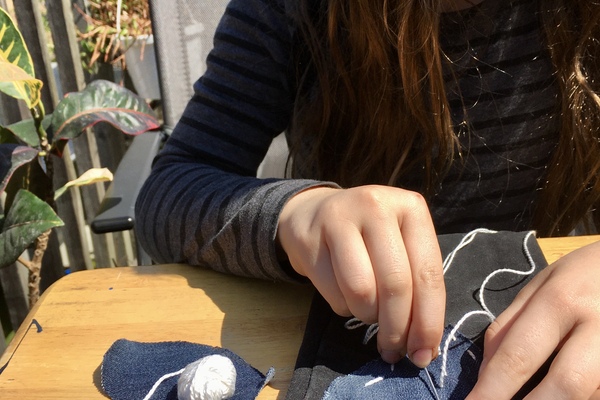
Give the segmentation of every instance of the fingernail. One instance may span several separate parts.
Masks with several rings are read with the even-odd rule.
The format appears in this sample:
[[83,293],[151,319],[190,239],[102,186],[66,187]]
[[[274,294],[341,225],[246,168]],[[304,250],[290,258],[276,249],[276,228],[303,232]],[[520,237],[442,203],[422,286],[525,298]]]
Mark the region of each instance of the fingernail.
[[426,368],[431,362],[433,358],[433,349],[421,349],[416,351],[409,357],[412,363],[416,366],[420,368]]
[[403,357],[401,353],[396,351],[384,350],[383,349],[380,353],[381,356],[384,361],[390,364],[394,364],[400,361]]

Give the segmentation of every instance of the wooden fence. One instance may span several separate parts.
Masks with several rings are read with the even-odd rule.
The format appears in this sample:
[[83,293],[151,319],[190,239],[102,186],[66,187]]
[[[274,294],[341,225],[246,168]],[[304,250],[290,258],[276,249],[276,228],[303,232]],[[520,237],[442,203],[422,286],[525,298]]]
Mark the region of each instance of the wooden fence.
[[[87,76],[82,67],[76,33],[76,29],[85,30],[85,21],[76,8],[85,9],[85,0],[0,0],[0,6],[11,13],[23,35],[33,59],[37,78],[44,82],[42,98],[46,112],[50,114],[58,102],[60,94],[81,90],[91,80],[100,76]],[[59,214],[66,226],[54,230],[42,265],[42,291],[69,271],[136,264],[132,232],[98,235],[90,232],[89,223],[96,213],[105,191],[104,183],[82,188],[71,188],[69,194],[59,198],[57,206]],[[101,126],[75,139],[60,162],[55,163],[54,187],[59,187],[92,167],[106,167],[114,172],[127,146],[128,138],[110,128]],[[17,329],[27,314],[26,285],[27,270],[17,263],[0,271],[0,318],[5,335]],[[28,115],[28,111],[11,98],[0,94],[0,122],[7,124],[19,121]],[[111,80],[113,70],[111,66],[104,70],[102,78]],[[50,36],[54,44],[54,54],[50,54],[48,42]],[[5,342],[0,339],[0,354]],[[58,72],[58,79],[54,79],[56,68]],[[53,60],[57,61],[53,69]]]

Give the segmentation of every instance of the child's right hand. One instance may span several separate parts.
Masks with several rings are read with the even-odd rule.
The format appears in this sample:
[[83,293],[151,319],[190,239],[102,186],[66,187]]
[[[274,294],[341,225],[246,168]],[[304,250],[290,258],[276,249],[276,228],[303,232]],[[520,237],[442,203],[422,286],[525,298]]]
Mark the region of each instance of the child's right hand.
[[407,354],[415,365],[425,368],[437,354],[443,331],[445,304],[445,291],[441,256],[436,235],[426,202],[420,194],[402,189],[384,186],[362,186],[349,189],[337,189],[322,187],[312,188],[294,195],[284,207],[280,216],[277,237],[295,270],[300,274],[308,277],[338,315],[353,316],[367,323],[379,322],[378,348],[383,359],[393,364]]

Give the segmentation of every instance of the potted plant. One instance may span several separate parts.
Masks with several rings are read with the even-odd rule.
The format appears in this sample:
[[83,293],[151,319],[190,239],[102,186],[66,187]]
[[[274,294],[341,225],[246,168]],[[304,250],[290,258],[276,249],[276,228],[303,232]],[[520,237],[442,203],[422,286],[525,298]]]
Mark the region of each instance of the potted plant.
[[158,99],[160,95],[158,83],[158,76],[155,59],[152,30],[148,0],[88,0],[88,11],[79,10],[88,23],[87,31],[78,33],[84,65],[92,72],[97,71],[98,63],[118,64],[122,70],[127,69],[131,77],[136,90],[141,97],[149,99]]
[[[0,268],[15,262],[26,249],[34,245],[32,261],[20,260],[29,270],[29,294],[30,306],[36,301],[39,293],[39,275],[46,244],[52,228],[64,224],[56,213],[54,201],[66,188],[55,189],[52,184],[53,164],[61,154],[69,139],[77,137],[87,128],[99,122],[108,122],[126,134],[136,135],[149,130],[158,128],[159,124],[152,111],[145,101],[128,90],[108,81],[95,81],[88,85],[83,91],[67,95],[58,105],[52,115],[45,115],[44,108],[40,100],[40,90],[43,83],[35,78],[32,60],[21,34],[8,14],[0,7],[0,91],[24,102],[30,111],[32,118],[9,126],[0,126],[0,193],[4,198],[3,212],[0,216]],[[70,182],[66,186],[87,184],[111,178],[102,170],[90,170],[77,180]]]

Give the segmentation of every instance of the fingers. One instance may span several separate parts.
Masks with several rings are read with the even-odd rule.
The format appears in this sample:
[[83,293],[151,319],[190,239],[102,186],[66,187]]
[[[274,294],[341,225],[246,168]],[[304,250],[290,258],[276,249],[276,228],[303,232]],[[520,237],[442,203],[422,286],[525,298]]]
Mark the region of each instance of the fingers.
[[530,307],[522,311],[518,318],[508,319],[508,325],[504,325],[500,318],[489,327],[486,336],[484,358],[480,371],[478,382],[467,399],[494,399],[511,398],[545,362],[561,341],[560,322],[555,320],[554,316],[547,308],[543,307]]
[[537,387],[529,394],[528,399],[585,400],[598,396],[597,390],[600,385],[600,365],[598,361],[599,353],[593,349],[600,349],[600,337],[597,333],[600,327],[590,324],[579,325],[572,331],[563,347],[554,360],[547,375]]
[[510,305],[490,326],[486,332],[486,338],[484,350],[484,364],[495,353],[503,342],[505,335],[512,330],[514,322],[518,320],[532,298],[547,280],[552,269],[547,268],[534,277],[532,281],[522,289]]
[[[356,316],[366,322],[379,322],[378,347],[383,359],[391,364],[397,362],[408,352],[412,362],[421,367],[426,367],[437,353],[442,335],[445,307],[445,293],[441,256],[435,231],[425,200],[418,194],[397,189],[376,190],[357,193],[361,204],[369,211],[356,222],[360,228],[360,238],[355,236],[347,228],[343,242],[333,245],[328,237],[336,277],[349,308]],[[360,244],[361,237],[365,244]],[[375,290],[370,289],[374,283]],[[375,293],[375,297],[368,293]]]
[[339,223],[329,226],[326,233],[326,240],[333,270],[332,278],[336,280],[341,295],[347,308],[353,316],[366,323],[377,323],[377,293],[374,273],[369,254],[365,246],[362,235],[353,224],[345,223]]
[[[600,338],[597,334],[599,327],[580,325],[573,330],[565,344],[552,363],[549,371],[540,383],[525,398],[529,400],[575,400],[600,399],[600,366],[598,362],[598,352],[592,350],[600,348]],[[547,358],[546,352],[549,347],[544,345],[528,347],[531,353],[524,349],[525,344],[518,348],[513,348],[511,342],[507,341],[503,344],[510,348],[507,358],[503,346],[483,368],[476,386],[467,399],[511,399],[539,367],[539,362],[532,361]],[[535,347],[543,347],[546,351],[538,351]],[[544,354],[541,358],[537,358],[540,354]],[[531,362],[524,361],[531,359]]]
[[590,398],[590,400],[600,400],[600,389],[597,389]]
[[591,267],[598,258],[597,248],[584,250],[565,257],[542,272],[526,286],[507,310],[486,331],[484,358],[477,384],[467,399],[511,399],[552,354],[557,352],[546,375],[536,388],[532,390],[526,399],[586,399],[599,397],[600,375],[600,337],[597,333],[600,328],[600,304],[597,294],[600,271]]
[[374,227],[365,230],[364,235],[366,243],[373,265],[375,275],[377,290],[379,331],[377,337],[379,351],[383,359],[389,363],[396,363],[407,353],[406,344],[408,329],[411,319],[412,297],[412,279],[409,262],[398,225],[394,223],[389,229],[383,231]]
[[318,188],[299,193],[288,202],[282,211],[279,222],[278,239],[296,271],[307,276],[336,312],[341,315],[353,315],[367,323],[379,322],[378,345],[384,361],[395,363],[408,352],[416,366],[426,367],[437,352],[443,331],[445,300],[441,257],[434,228],[425,200],[419,194],[395,188],[371,186],[344,190]]
[[[333,268],[329,249],[327,245],[324,243],[319,246],[318,254],[314,262],[315,268],[311,269],[310,279],[315,287],[331,307],[334,312],[341,316],[349,316],[353,315],[349,308],[344,295],[338,284]],[[308,263],[299,261],[298,264],[302,263],[306,264]],[[291,259],[290,262],[295,263]]]
[[412,317],[407,342],[407,348],[410,359],[416,365],[425,368],[437,354],[443,331],[446,296],[442,265],[442,259],[434,227],[429,213],[417,209],[427,207],[424,201],[417,197],[414,206],[418,211],[405,214],[401,222],[402,230],[402,236],[411,268],[413,287],[412,310]]

